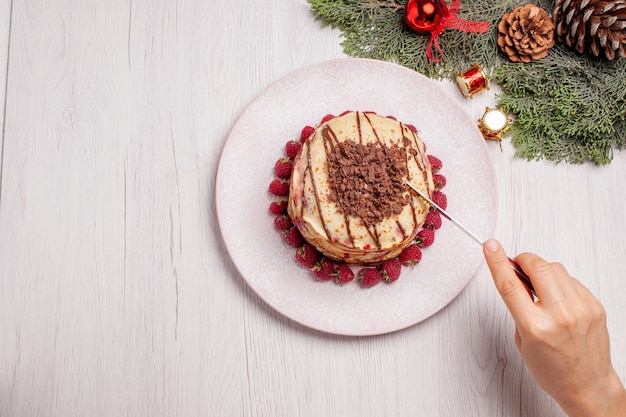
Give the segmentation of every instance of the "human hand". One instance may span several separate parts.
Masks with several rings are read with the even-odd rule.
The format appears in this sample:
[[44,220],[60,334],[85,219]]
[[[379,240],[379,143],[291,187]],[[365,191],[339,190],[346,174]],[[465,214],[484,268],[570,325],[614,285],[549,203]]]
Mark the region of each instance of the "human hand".
[[626,391],[611,362],[609,340],[605,312],[599,301],[577,280],[571,277],[560,263],[549,263],[536,255],[528,253],[519,255],[515,260],[531,279],[539,300],[535,302],[529,297],[526,289],[516,276],[501,245],[496,240],[488,240],[483,246],[485,257],[496,286],[515,322],[516,328],[515,340],[524,362],[540,387],[556,400],[567,414],[572,417],[626,416]]

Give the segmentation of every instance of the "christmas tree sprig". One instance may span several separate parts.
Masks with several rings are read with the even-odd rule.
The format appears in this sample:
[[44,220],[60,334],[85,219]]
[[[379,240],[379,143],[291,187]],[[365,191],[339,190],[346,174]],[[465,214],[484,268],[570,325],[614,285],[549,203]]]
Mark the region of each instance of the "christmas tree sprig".
[[[438,37],[444,54],[440,63],[434,63],[427,58],[425,53],[430,37],[411,32],[404,23],[403,17],[405,1],[361,0],[308,0],[313,13],[323,24],[340,30],[343,38],[342,47],[347,55],[394,62],[436,79],[454,79],[457,71],[463,70],[474,64],[481,64],[487,74],[502,87],[503,93],[497,97],[498,105],[514,115],[515,122],[511,130],[512,141],[517,150],[516,156],[528,159],[546,159],[558,162],[581,163],[589,160],[600,165],[610,163],[614,149],[622,149],[626,142],[626,89],[623,84],[626,77],[626,60],[605,61],[574,53],[559,44],[553,47],[546,58],[529,64],[514,64],[509,62],[497,47],[497,26],[502,16],[518,5],[517,1],[466,0],[462,1],[459,17],[472,21],[488,21],[492,24],[488,33],[480,34],[447,29]],[[535,4],[551,14],[554,3],[548,0],[536,0]]]
[[575,53],[561,46],[553,47],[545,59],[528,64],[502,64],[495,70],[493,77],[505,92],[498,97],[498,104],[516,117],[511,131],[513,143],[517,150],[517,156],[528,159],[546,159],[554,161],[565,161],[571,163],[582,163],[589,160],[599,165],[607,164],[611,161],[614,149],[622,149],[626,141],[624,126],[626,115],[626,89],[623,84],[626,77],[626,66],[622,60],[611,61],[595,60]]
[[434,63],[427,58],[425,52],[431,37],[424,35],[418,35],[408,29],[404,21],[404,5],[407,1],[345,0],[308,0],[313,13],[323,24],[340,30],[343,37],[342,46],[346,55],[390,61],[415,70],[429,77],[439,79],[444,78],[453,79],[456,72],[477,63],[487,69],[504,62],[504,58],[496,52],[495,28],[501,16],[517,2],[510,0],[499,2],[493,2],[489,0],[473,0],[472,3],[477,3],[477,12],[467,7],[468,1],[463,2],[459,14],[460,18],[475,21],[489,21],[491,25],[488,34],[470,33],[446,29],[439,37],[439,42],[444,52],[442,62]]

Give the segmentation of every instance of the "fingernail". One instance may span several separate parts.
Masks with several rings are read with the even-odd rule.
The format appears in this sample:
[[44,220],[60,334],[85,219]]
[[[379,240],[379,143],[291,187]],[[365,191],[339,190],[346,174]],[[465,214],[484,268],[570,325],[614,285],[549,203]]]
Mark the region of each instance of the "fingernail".
[[492,253],[495,252],[499,249],[499,243],[494,239],[488,239],[484,244],[485,250]]

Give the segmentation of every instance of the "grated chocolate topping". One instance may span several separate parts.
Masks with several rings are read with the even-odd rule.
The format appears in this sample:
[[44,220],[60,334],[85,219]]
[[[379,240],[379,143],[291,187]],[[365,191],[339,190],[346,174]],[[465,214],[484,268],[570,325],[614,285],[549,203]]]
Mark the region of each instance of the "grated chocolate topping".
[[369,227],[394,214],[400,214],[404,206],[410,203],[410,197],[406,190],[404,180],[408,173],[406,162],[406,149],[401,147],[396,144],[390,147],[379,143],[360,144],[351,140],[347,140],[334,146],[327,156],[330,187],[329,200],[336,203],[345,214],[359,216],[363,221],[365,226]]

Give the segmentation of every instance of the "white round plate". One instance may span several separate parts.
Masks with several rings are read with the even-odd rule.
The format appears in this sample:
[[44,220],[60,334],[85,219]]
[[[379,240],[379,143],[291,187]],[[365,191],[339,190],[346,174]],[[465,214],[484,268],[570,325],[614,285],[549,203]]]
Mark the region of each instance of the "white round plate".
[[399,65],[377,60],[345,58],[307,67],[292,73],[271,86],[250,105],[235,124],[223,149],[217,174],[216,205],[219,223],[226,247],[240,273],[253,290],[274,309],[300,324],[325,332],[343,335],[375,335],[399,330],[423,321],[440,310],[456,297],[472,278],[484,258],[480,246],[446,220],[437,232],[434,245],[424,249],[422,261],[413,269],[403,268],[399,280],[391,284],[381,283],[365,290],[354,281],[343,286],[315,280],[312,274],[297,264],[294,258],[295,250],[283,242],[273,226],[273,216],[267,211],[273,199],[267,189],[273,178],[274,162],[284,155],[284,146],[287,141],[298,138],[304,125],[316,125],[325,114],[338,114],[346,110],[374,111],[383,115],[393,115],[403,122],[416,126],[430,153],[443,161],[442,174],[448,179],[444,190],[448,198],[448,211],[480,237],[490,237],[495,227],[497,197],[494,171],[485,142],[476,125],[459,105],[431,80],[420,74]]

